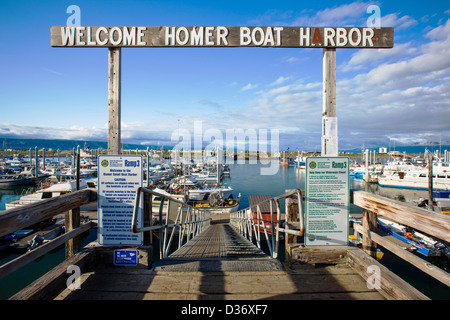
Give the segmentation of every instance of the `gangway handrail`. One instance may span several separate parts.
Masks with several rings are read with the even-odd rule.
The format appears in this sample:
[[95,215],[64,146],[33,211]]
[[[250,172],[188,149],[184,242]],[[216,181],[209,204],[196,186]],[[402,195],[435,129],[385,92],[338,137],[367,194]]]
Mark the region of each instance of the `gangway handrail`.
[[[178,227],[179,236],[178,243],[178,248],[180,248],[183,244],[185,234],[186,236],[186,243],[202,232],[207,224],[205,223],[210,219],[206,211],[195,207],[184,202],[169,195],[160,193],[145,187],[139,187],[136,192],[137,192],[134,205],[131,229],[133,233],[145,232],[155,230],[160,230],[160,240],[159,247],[161,259],[168,257],[172,242]],[[138,226],[138,219],[140,210],[141,196],[142,193],[147,193],[153,196],[161,198],[159,209],[159,220],[157,225],[143,226],[142,227]],[[177,216],[173,223],[169,223],[170,207],[173,203],[179,205]],[[163,217],[163,210],[165,201],[167,200],[167,211],[165,223]]]
[[[302,190],[298,189],[293,189],[279,196],[269,198],[252,205],[246,208],[230,214],[230,223],[237,231],[251,242],[253,242],[253,235],[254,233],[258,248],[261,248],[261,227],[262,227],[268,246],[270,255],[274,258],[278,258],[279,240],[279,233],[282,232],[293,235],[299,236],[303,236],[305,231]],[[290,229],[281,227],[280,223],[281,213],[279,200],[297,196],[297,203],[299,222],[299,229]],[[264,221],[260,207],[268,202],[270,206],[270,225],[267,225]],[[274,207],[274,203],[277,216],[276,227],[274,223],[274,216],[275,212]],[[256,223],[252,213],[253,208],[256,208]],[[268,228],[270,229],[271,241],[269,238]],[[251,212],[251,218],[248,213],[249,209]]]

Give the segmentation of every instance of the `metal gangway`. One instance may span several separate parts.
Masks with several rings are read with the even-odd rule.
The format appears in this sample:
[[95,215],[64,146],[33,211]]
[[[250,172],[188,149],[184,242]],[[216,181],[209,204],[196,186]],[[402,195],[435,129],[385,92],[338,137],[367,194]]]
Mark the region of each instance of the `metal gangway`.
[[[137,192],[132,221],[132,228],[133,232],[159,231],[159,256],[162,261],[173,260],[195,261],[208,259],[227,260],[245,257],[248,258],[261,259],[267,254],[262,251],[263,242],[265,238],[268,247],[269,257],[276,259],[279,255],[280,233],[302,236],[304,231],[304,220],[301,190],[295,189],[279,196],[270,198],[246,208],[230,214],[228,223],[214,223],[210,213],[203,209],[194,207],[181,200],[169,195],[160,193],[148,188],[140,187]],[[138,227],[139,216],[143,211],[141,207],[142,203],[141,198],[145,193],[149,194],[152,198],[160,200],[157,214],[159,222],[153,225]],[[295,199],[297,205],[299,221],[298,229],[286,228],[282,223],[280,200]],[[171,253],[174,238],[178,236],[178,245],[176,251]],[[269,206],[270,212],[263,213],[260,208]]]

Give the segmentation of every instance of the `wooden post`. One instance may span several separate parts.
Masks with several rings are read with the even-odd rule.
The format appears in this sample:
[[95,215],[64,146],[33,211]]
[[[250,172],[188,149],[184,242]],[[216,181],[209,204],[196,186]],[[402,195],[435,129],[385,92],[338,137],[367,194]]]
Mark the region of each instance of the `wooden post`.
[[121,117],[121,48],[109,48],[108,51],[108,155],[121,155],[121,123],[120,125]]
[[38,169],[39,165],[38,158],[38,150],[36,145],[35,148],[35,178],[39,177],[38,176]]
[[[80,207],[67,211],[65,215],[65,224],[66,232],[72,231],[74,229],[78,228],[80,225]],[[65,255],[66,259],[67,259],[74,255],[80,248],[80,236],[77,236],[67,241],[65,245]]]
[[336,115],[336,48],[323,48],[323,107],[322,130],[322,145],[321,156],[337,156],[338,154],[337,120]]
[[[290,230],[290,223],[298,221],[298,202],[296,198],[291,197],[287,197],[285,201],[285,211],[286,215],[285,218],[286,224],[285,228]],[[285,236],[285,248],[286,262],[290,264],[292,256],[291,255],[292,251],[291,250],[291,244],[297,243],[297,236],[286,233]]]
[[[66,232],[72,231],[80,226],[81,219],[80,214],[80,207],[71,210],[65,213],[65,228]],[[65,244],[65,255],[66,259],[67,259],[74,255],[80,248],[80,235],[68,240]],[[80,190],[80,148],[78,145],[77,149],[76,160],[76,190]]]
[[428,205],[429,210],[434,211],[433,200],[433,155],[429,154],[428,157],[429,161],[428,162],[428,195],[429,207]]
[[[363,209],[363,227],[368,230],[371,231],[375,232],[377,225],[377,214],[374,212],[367,210]],[[375,242],[371,240],[369,236],[365,236],[363,237],[362,246],[363,250],[368,254],[374,258],[376,258],[376,250],[377,246]]]
[[[152,203],[152,197],[154,196],[148,193],[144,192],[143,195],[144,199],[143,206],[143,220],[144,226],[149,226],[153,225]],[[143,237],[144,235],[144,245],[151,245],[153,244],[152,237],[152,231],[147,231],[149,232],[144,232]]]
[[77,146],[76,164],[76,190],[80,190],[80,148],[81,147]]

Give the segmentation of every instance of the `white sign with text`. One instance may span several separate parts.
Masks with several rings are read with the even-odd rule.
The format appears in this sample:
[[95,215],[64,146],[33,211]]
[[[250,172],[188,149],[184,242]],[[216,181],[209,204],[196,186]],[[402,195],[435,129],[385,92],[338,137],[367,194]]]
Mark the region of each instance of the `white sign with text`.
[[349,210],[349,159],[345,157],[308,157],[306,163],[306,223],[305,246],[344,246],[348,244]]
[[[131,246],[142,245],[142,233],[132,233],[131,224],[136,196],[137,189],[142,186],[143,177],[142,160],[142,156],[99,156],[98,163],[98,241],[100,245],[127,245]],[[138,226],[142,222],[138,220]],[[138,207],[142,208],[142,204]]]

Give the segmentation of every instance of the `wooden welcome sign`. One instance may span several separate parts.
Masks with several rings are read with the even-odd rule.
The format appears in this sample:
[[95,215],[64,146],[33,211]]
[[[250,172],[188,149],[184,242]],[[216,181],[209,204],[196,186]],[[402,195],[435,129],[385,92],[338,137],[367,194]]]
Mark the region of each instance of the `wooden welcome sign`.
[[51,47],[75,47],[108,48],[108,154],[117,155],[121,153],[121,48],[144,47],[180,47],[264,47],[287,48],[323,48],[323,83],[322,156],[338,156],[337,120],[336,115],[336,48],[372,49],[393,47],[394,32],[393,28],[351,27],[296,27],[258,26],[254,27],[240,26],[229,27],[223,26],[128,26],[51,26]]
[[245,27],[205,26],[190,27],[176,26],[147,27],[133,26],[112,27],[97,26],[51,26],[51,46],[56,47],[273,47],[296,48],[393,48],[393,28],[343,27]]

